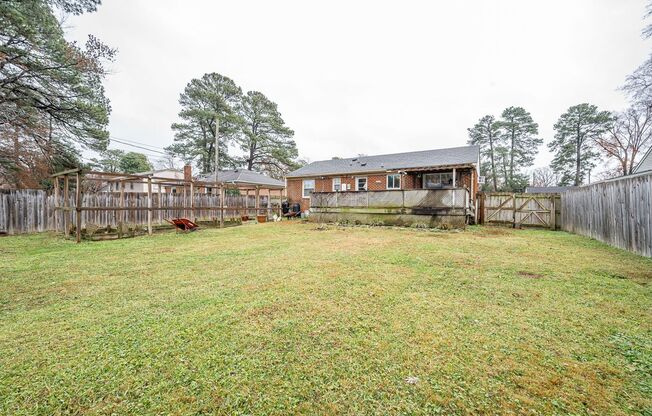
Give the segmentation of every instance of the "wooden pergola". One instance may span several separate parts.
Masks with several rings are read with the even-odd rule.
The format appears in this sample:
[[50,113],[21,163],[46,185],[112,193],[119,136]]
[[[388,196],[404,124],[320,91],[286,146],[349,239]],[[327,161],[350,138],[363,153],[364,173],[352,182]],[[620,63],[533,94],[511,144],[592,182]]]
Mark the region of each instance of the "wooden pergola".
[[[266,184],[217,182],[213,181],[196,181],[192,179],[177,179],[144,175],[95,171],[76,168],[59,172],[52,175],[54,183],[56,230],[62,225],[66,236],[69,237],[72,220],[72,211],[76,212],[76,219],[75,229],[77,242],[81,242],[82,212],[87,211],[113,211],[119,218],[119,223],[124,222],[125,213],[132,211],[147,211],[147,234],[152,235],[152,212],[157,211],[183,211],[185,216],[189,211],[193,217],[196,211],[217,211],[216,222],[219,218],[219,226],[224,228],[225,212],[232,211],[249,211],[254,210],[257,216],[263,213],[267,215],[271,214],[274,210],[271,203],[272,191],[277,191],[279,199],[278,214],[282,218],[281,205],[284,195],[284,187]],[[82,181],[86,181],[99,183],[101,187],[117,184],[119,188],[119,206],[83,206],[82,189]],[[141,183],[146,185],[147,207],[125,206],[125,187],[126,183]],[[184,206],[160,206],[163,186],[182,188]],[[209,206],[195,206],[194,198],[199,187],[217,189],[219,197],[219,205]],[[225,206],[225,198],[227,189],[236,189],[246,193],[245,206]],[[260,189],[268,190],[268,207],[260,207]],[[159,206],[153,206],[153,198],[152,185],[158,185]],[[255,199],[255,207],[249,207],[247,203],[250,191],[254,191]],[[71,182],[74,182],[75,202],[73,207],[70,203],[70,194]],[[59,220],[58,212],[63,212],[63,220]],[[188,205],[186,205],[188,195],[190,196]],[[63,196],[63,205],[59,204]]]

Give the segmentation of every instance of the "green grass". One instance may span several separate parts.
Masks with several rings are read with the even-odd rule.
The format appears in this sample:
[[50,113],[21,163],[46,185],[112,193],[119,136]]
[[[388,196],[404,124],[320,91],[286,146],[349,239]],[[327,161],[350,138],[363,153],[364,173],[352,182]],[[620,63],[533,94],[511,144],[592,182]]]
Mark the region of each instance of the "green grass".
[[[50,235],[0,238],[0,414],[8,414],[407,414],[652,414],[652,261],[582,237],[559,232],[472,227],[463,232],[436,232],[406,229],[318,227],[312,224],[280,223],[205,230],[185,235],[171,233],[125,240],[75,244]],[[406,382],[407,377],[419,378],[414,384]]]

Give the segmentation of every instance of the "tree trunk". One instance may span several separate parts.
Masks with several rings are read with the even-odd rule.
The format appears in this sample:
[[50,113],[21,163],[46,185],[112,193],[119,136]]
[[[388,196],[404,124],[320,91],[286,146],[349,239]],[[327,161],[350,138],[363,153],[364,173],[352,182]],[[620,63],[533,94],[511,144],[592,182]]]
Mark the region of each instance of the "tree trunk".
[[578,186],[580,185],[581,167],[581,142],[579,136],[576,143],[576,168],[574,185]]
[[511,137],[510,159],[509,175],[509,179],[510,189],[513,183],[514,159],[515,136],[515,132],[512,128]]
[[[503,154],[502,161],[502,166],[503,174],[506,180],[508,175],[507,168],[506,159]],[[507,184],[504,185],[507,186]]]
[[[247,161],[248,170],[253,170],[253,163],[255,156],[256,151],[257,149],[256,142],[252,141],[249,148],[249,157]],[[253,129],[255,135],[255,126]]]
[[493,183],[493,191],[496,192],[497,190],[497,178],[496,173],[495,158],[494,154],[493,137],[490,132],[489,139],[490,148],[491,160],[492,179]]

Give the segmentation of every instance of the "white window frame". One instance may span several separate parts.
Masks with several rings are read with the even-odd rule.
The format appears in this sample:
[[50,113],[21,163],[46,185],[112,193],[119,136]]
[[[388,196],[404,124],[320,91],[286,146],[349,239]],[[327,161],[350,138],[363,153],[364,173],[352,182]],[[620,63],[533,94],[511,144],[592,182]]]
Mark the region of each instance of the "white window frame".
[[[358,191],[368,191],[368,177],[364,176],[366,177],[355,177],[355,190]],[[364,179],[365,181],[365,185],[364,189],[360,189],[359,186],[359,181],[360,179]]]
[[[425,189],[439,189],[454,186],[451,184],[442,184],[441,181],[441,175],[444,174],[449,174],[451,175],[451,179],[453,179],[453,184],[454,182],[454,172],[452,171],[440,171],[442,172],[437,172],[427,173],[422,175],[422,188]],[[440,180],[439,185],[441,186],[437,187],[427,188],[426,185],[426,177],[430,175],[438,175]]]
[[[341,192],[342,190],[342,184],[341,177],[336,177],[332,178],[332,191],[335,192]],[[336,182],[335,184],[336,179],[338,181],[339,189],[337,189],[335,188]]]
[[306,195],[305,193],[306,189],[306,182],[310,182],[311,181],[313,185],[312,190],[313,193],[315,191],[316,183],[315,179],[305,179],[303,180],[302,181],[302,198],[306,199],[310,199],[310,195]]
[[[386,189],[389,190],[400,190],[402,185],[402,175],[397,173],[393,174],[387,174],[386,177]],[[393,186],[391,188],[389,185],[389,181],[390,177],[395,177]],[[398,179],[398,187],[396,187],[396,176]]]

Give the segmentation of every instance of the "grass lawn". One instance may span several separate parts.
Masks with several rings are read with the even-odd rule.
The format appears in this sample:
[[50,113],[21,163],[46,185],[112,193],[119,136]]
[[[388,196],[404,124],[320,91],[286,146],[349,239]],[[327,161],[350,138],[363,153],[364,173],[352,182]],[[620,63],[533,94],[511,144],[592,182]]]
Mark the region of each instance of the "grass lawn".
[[0,238],[0,414],[356,414],[652,414],[652,261],[579,236],[559,232],[472,227],[463,232],[436,232],[406,229],[319,227],[297,222],[205,230],[187,235],[166,234],[124,240],[75,244],[47,234]]

